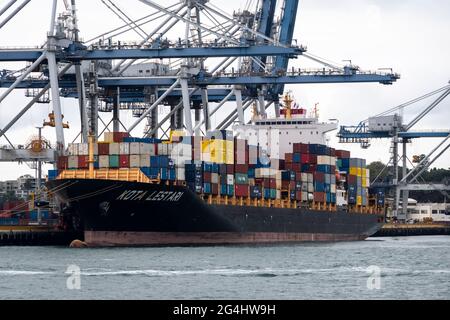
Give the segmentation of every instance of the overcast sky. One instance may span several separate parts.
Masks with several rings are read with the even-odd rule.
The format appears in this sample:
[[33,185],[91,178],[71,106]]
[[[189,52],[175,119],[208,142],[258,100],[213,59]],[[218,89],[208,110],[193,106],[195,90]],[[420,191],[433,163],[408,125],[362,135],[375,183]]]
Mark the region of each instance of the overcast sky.
[[[391,68],[401,74],[401,79],[393,85],[367,84],[294,85],[288,87],[301,105],[309,108],[319,102],[321,120],[336,118],[343,124],[351,125],[401,103],[446,85],[450,79],[450,43],[447,38],[450,27],[450,0],[405,0],[399,1],[377,0],[305,0],[300,2],[295,34],[298,43],[306,46],[311,53],[339,63],[348,59],[365,70],[376,70],[380,68]],[[42,44],[48,31],[51,6],[51,0],[33,0],[16,18],[0,30],[0,46],[29,46]],[[98,0],[78,0],[80,26],[82,38],[87,39],[123,24]],[[37,105],[6,134],[16,144],[25,143],[34,132],[33,128],[40,125],[52,108],[48,105]],[[356,145],[341,145],[333,138],[332,146],[351,150],[353,156],[366,158],[370,161],[387,161],[389,157],[389,141],[373,141],[370,150],[362,150]],[[448,129],[450,117],[450,98],[446,99],[436,110],[417,125],[417,129]],[[16,92],[0,104],[0,128],[4,127],[27,101],[22,92]],[[79,130],[77,107],[75,100],[62,100],[65,119],[71,123],[73,130],[66,132],[66,141],[73,139]],[[133,18],[140,18],[153,10],[136,0],[115,0],[118,5]],[[13,179],[22,174],[33,173],[26,165],[0,164],[0,180]],[[439,140],[429,139],[414,142],[409,148],[409,155],[427,153]],[[224,1],[212,0],[213,4],[228,12],[244,8],[248,0],[230,0]],[[419,104],[405,111],[405,118],[410,119],[427,105],[430,100]],[[313,67],[318,66],[301,57],[290,64],[296,67]],[[447,153],[435,164],[439,167],[450,167],[450,159]],[[128,113],[124,118],[125,125],[131,124],[134,119]],[[17,68],[15,64],[1,64],[0,69]],[[54,131],[48,128],[43,133],[50,138],[54,137]],[[124,40],[139,40],[131,33],[124,36]],[[156,1],[166,6],[177,1]],[[213,123],[219,123],[222,113],[213,118]],[[180,31],[176,30],[170,36],[175,40]],[[0,8],[10,0],[0,0]],[[142,135],[142,128],[137,128],[136,135]],[[7,143],[0,137],[0,146]]]

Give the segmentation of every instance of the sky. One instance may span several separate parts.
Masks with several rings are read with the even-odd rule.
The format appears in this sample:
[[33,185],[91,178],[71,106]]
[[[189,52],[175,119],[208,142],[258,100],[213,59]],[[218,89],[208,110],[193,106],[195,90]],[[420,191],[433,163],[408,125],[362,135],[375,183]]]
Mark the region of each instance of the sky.
[[[450,43],[447,39],[450,28],[450,2],[445,0],[404,0],[400,1],[378,0],[305,0],[300,1],[294,36],[298,44],[302,44],[313,54],[341,64],[347,59],[362,69],[376,71],[380,68],[391,68],[402,76],[399,81],[389,86],[378,84],[324,84],[287,86],[301,106],[311,108],[318,102],[321,120],[338,119],[341,125],[355,125],[370,116],[446,85],[450,79]],[[0,30],[0,47],[33,46],[44,43],[50,22],[51,0],[33,0],[20,14]],[[123,24],[98,0],[78,0],[81,38],[88,39]],[[51,110],[50,105],[35,105],[7,134],[14,144],[25,144],[36,131]],[[333,147],[351,150],[354,157],[363,157],[370,161],[388,161],[390,141],[385,140],[372,140],[372,146],[366,151],[355,145],[340,145],[333,134],[330,143]],[[448,129],[450,116],[450,98],[448,98],[417,125],[417,129]],[[4,127],[27,102],[23,91],[16,91],[0,104],[0,128]],[[73,128],[66,132],[66,142],[73,141],[79,130],[79,125],[76,100],[63,98],[62,105],[65,118]],[[131,17],[136,19],[154,11],[137,0],[115,0],[117,4]],[[14,179],[23,174],[34,174],[25,164],[0,163],[0,180]],[[212,0],[211,3],[230,13],[244,8],[248,2],[251,8],[255,8],[256,0]],[[427,153],[440,141],[435,139],[421,139],[408,145],[408,157],[417,154]],[[429,99],[405,110],[405,122],[412,118],[433,101]],[[291,61],[290,66],[298,68],[320,67],[307,59],[301,58]],[[436,167],[450,168],[450,158],[447,152],[435,163]],[[19,69],[25,65],[1,63],[0,69]],[[130,114],[123,114],[123,121],[127,127],[135,121]],[[54,130],[46,128],[43,135],[54,141]],[[168,37],[175,40],[179,37],[181,29],[175,29]],[[212,118],[213,124],[220,122],[225,113],[219,113]],[[122,40],[137,40],[136,34],[127,33]],[[163,5],[179,2],[175,0],[157,1]],[[141,135],[143,126],[136,128],[136,135]],[[8,0],[0,0],[0,7],[6,4]],[[0,138],[0,145],[6,145],[4,138]],[[107,122],[110,115],[104,115]]]

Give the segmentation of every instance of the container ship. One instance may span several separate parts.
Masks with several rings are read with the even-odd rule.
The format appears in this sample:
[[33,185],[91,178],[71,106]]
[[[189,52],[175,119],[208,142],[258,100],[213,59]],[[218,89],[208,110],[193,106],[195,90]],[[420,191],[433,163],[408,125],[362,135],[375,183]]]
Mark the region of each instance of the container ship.
[[384,194],[368,195],[369,173],[364,159],[351,158],[350,152],[334,149],[326,145],[326,133],[338,128],[336,123],[320,123],[316,113],[308,116],[306,110],[292,106],[292,100],[287,97],[279,119],[254,118],[251,124],[233,127],[233,131],[222,130],[209,132],[204,136],[187,136],[180,132],[173,132],[169,141],[134,138],[125,133],[105,133],[103,141],[84,144],[69,144],[66,156],[61,156],[58,161],[58,170],[49,171],[48,189],[63,204],[62,217],[67,228],[84,232],[84,240],[88,246],[147,246],[287,243],[325,241],[349,241],[362,240],[376,233],[384,223]]

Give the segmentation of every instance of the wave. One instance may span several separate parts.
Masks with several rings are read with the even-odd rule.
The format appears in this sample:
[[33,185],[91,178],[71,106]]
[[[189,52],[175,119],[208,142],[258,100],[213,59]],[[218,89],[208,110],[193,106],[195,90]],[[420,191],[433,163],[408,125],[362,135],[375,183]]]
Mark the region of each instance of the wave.
[[37,275],[44,275],[55,274],[55,272],[36,271],[32,271],[14,270],[0,270],[0,276],[9,276],[24,275],[24,276],[28,275],[32,276]]

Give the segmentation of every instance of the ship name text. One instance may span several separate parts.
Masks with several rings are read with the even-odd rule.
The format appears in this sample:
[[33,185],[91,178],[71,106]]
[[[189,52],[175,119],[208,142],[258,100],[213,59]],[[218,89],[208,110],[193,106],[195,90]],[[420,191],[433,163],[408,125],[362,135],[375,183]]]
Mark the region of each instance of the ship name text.
[[169,202],[178,202],[183,196],[184,192],[166,191],[154,191],[150,193],[149,191],[135,190],[125,190],[120,196],[115,199],[118,201],[146,201]]

